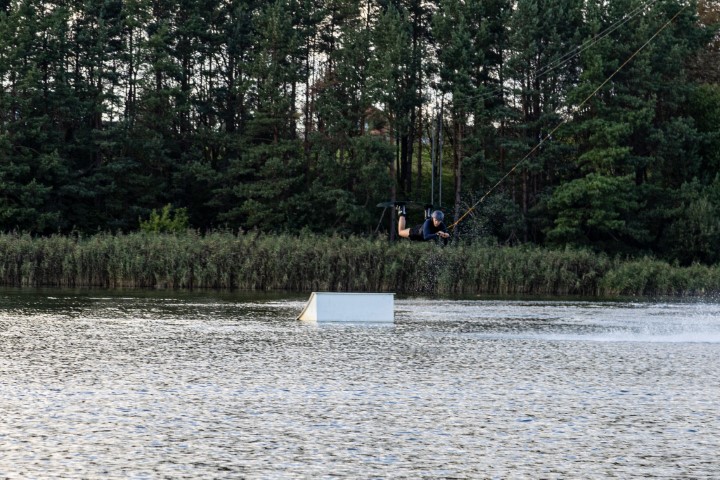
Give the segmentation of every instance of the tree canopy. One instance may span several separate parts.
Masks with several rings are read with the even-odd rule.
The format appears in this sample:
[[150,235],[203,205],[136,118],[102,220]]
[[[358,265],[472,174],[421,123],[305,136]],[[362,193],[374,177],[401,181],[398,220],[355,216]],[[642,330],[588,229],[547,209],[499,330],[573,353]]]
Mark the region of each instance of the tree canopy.
[[134,230],[167,205],[185,213],[190,228],[369,234],[393,225],[381,222],[376,203],[394,198],[433,201],[456,219],[470,210],[454,231],[465,241],[582,246],[617,254],[651,253],[683,263],[719,261],[720,255],[720,80],[717,72],[720,11],[717,2],[541,0],[144,0],[66,1],[11,0],[0,3],[0,229],[38,234]]

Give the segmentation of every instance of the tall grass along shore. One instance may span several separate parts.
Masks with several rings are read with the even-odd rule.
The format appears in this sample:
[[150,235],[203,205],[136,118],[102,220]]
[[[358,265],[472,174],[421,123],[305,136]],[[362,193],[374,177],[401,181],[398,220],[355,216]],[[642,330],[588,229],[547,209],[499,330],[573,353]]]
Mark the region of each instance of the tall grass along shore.
[[572,295],[595,296],[654,295],[708,295],[720,292],[720,267],[697,265],[679,267],[653,258],[619,259],[582,250],[551,250],[534,247],[498,247],[474,245],[451,245],[442,247],[429,243],[393,242],[378,238],[272,235],[217,232],[202,235],[191,231],[184,234],[158,234],[144,233],[35,237],[25,234],[10,233],[0,234],[0,283],[6,286],[211,289],[280,291],[388,291],[407,294],[474,295]]

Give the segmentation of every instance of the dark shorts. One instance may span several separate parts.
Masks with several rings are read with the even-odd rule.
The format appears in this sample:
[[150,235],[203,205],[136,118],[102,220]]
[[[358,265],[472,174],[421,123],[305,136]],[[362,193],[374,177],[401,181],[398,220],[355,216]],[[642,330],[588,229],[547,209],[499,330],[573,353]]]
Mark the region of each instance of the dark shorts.
[[409,237],[407,237],[411,240],[416,241],[425,241],[422,229],[422,225],[410,229]]

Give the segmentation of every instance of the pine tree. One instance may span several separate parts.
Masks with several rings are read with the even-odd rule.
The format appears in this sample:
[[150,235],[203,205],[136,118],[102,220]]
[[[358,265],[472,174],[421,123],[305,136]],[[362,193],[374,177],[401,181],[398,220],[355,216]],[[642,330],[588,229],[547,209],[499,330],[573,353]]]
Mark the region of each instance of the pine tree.
[[[516,5],[509,22],[510,35],[508,41],[511,54],[507,62],[506,77],[509,84],[514,86],[508,97],[511,115],[506,124],[505,147],[513,165],[522,160],[513,176],[505,187],[512,187],[511,193],[527,221],[533,209],[541,205],[547,188],[554,184],[556,172],[568,161],[568,152],[562,141],[562,131],[556,131],[568,109],[566,103],[568,90],[578,83],[579,63],[574,53],[581,42],[583,9],[583,2],[578,0],[519,0]],[[540,232],[530,223],[527,230],[534,240],[540,240]]]
[[294,123],[296,118],[293,89],[300,79],[298,75],[298,48],[301,43],[293,27],[292,20],[293,16],[288,13],[291,6],[287,0],[277,0],[258,11],[253,20],[254,24],[256,53],[253,57],[248,80],[252,81],[248,97],[248,115],[241,133],[243,149],[236,158],[230,158],[225,182],[219,191],[231,202],[228,210],[219,214],[218,219],[246,228],[258,227],[268,230],[278,230],[287,227],[292,213],[291,202],[301,183],[302,150],[295,133]]
[[389,164],[392,154],[385,136],[374,120],[383,117],[372,104],[371,80],[371,28],[375,21],[375,12],[365,11],[362,15],[360,2],[345,2],[342,10],[334,9],[327,12],[327,25],[333,25],[332,44],[326,46],[327,61],[323,64],[320,78],[313,86],[313,99],[312,110],[316,116],[317,128],[310,136],[313,164],[308,166],[308,189],[302,196],[303,210],[314,203],[322,206],[320,214],[315,208],[315,222],[310,217],[306,219],[312,227],[333,226],[340,230],[356,231],[369,228],[375,214],[374,207],[383,191],[389,191]]
[[422,102],[419,77],[421,68],[420,51],[414,38],[417,34],[421,13],[415,10],[416,15],[411,18],[408,10],[402,5],[397,5],[388,1],[389,5],[381,5],[377,24],[373,30],[372,42],[375,48],[369,68],[371,72],[373,97],[381,106],[387,118],[394,137],[396,152],[396,161],[393,169],[403,196],[407,196],[412,190],[412,163],[413,143],[415,139],[415,127],[416,110]]
[[67,227],[62,214],[67,206],[66,196],[72,184],[65,142],[78,118],[68,86],[65,68],[68,9],[32,0],[26,0],[7,7],[6,13],[0,13],[0,44],[4,45],[0,57],[0,181],[0,229],[17,229],[42,233],[56,231]]
[[446,0],[441,2],[433,23],[433,36],[436,42],[439,89],[443,96],[447,96],[448,125],[446,132],[452,149],[454,188],[455,217],[459,218],[464,200],[472,198],[475,192],[488,187],[494,167],[489,167],[487,159],[496,156],[490,153],[496,146],[496,124],[501,121],[504,107],[502,87],[507,38],[506,26],[502,25],[509,11],[509,3],[501,1],[491,2]]
[[[548,231],[549,240],[560,243],[603,244],[609,250],[652,248],[662,229],[669,192],[691,174],[700,158],[694,146],[699,137],[695,128],[681,112],[691,87],[686,81],[684,59],[702,44],[692,9],[683,7],[674,2],[659,2],[649,9],[640,2],[630,0],[603,5],[589,4],[588,21],[592,29],[590,38],[612,27],[612,33],[595,42],[583,54],[584,69],[580,84],[569,98],[577,104],[605,82],[604,86],[577,112],[569,125],[578,149],[577,163],[555,190],[549,204],[555,223]],[[617,189],[612,201],[588,205],[587,197],[598,191],[610,192]],[[587,216],[577,216],[576,210],[590,210]],[[673,17],[668,27],[662,27]],[[589,192],[580,196],[574,192]]]

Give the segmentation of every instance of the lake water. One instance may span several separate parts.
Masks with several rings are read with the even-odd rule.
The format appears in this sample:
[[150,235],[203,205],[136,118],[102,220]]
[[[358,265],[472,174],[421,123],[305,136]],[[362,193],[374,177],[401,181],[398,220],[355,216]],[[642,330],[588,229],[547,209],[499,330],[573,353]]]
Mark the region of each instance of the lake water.
[[622,302],[396,299],[396,322],[391,325],[303,324],[295,320],[308,296],[259,296],[149,292],[98,292],[1,290],[0,299],[0,478],[409,478],[720,478],[720,303],[713,301]]

